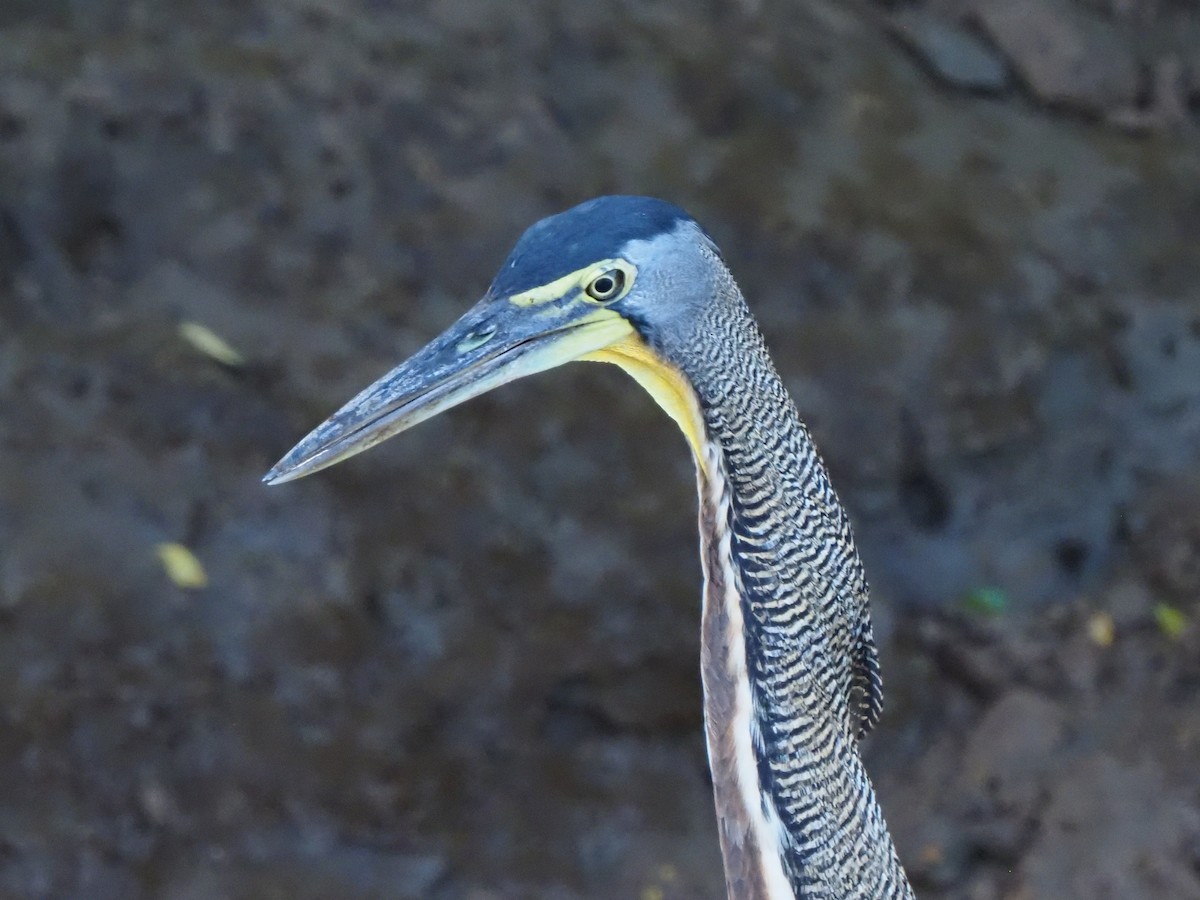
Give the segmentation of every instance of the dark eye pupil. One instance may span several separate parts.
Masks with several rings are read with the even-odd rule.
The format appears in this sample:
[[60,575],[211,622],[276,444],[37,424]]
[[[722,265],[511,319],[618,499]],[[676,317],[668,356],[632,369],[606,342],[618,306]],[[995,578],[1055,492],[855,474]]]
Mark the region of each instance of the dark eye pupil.
[[588,287],[588,293],[595,299],[603,301],[611,299],[619,293],[624,283],[624,275],[619,271],[610,271],[596,277]]

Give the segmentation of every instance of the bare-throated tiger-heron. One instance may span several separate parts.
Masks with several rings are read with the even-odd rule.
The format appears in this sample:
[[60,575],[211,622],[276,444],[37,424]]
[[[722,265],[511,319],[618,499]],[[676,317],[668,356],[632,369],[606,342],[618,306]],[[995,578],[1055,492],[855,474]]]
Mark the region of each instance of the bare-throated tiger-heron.
[[508,382],[576,359],[617,364],[634,377],[681,427],[694,455],[698,480],[703,581],[701,666],[706,736],[728,895],[736,900],[913,897],[860,754],[858,739],[874,725],[881,711],[882,688],[869,611],[868,589],[846,512],[834,492],[829,475],[765,348],[758,326],[714,243],[694,219],[673,204],[645,197],[611,196],[592,200],[532,225],[519,240],[481,301],[429,345],[356,396],[297,445],[264,478],[269,484],[288,481],[334,464],[467,399]]

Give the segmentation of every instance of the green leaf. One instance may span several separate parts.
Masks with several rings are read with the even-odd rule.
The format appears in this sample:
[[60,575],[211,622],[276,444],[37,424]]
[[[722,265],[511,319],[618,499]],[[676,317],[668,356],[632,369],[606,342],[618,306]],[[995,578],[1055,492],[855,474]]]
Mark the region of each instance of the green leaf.
[[1154,607],[1153,614],[1158,627],[1167,638],[1175,640],[1181,637],[1189,624],[1187,616],[1180,609],[1165,603],[1159,603]]
[[991,587],[981,587],[972,590],[963,598],[963,607],[973,613],[990,616],[999,616],[1007,610],[1008,604],[1007,594],[1001,588]]

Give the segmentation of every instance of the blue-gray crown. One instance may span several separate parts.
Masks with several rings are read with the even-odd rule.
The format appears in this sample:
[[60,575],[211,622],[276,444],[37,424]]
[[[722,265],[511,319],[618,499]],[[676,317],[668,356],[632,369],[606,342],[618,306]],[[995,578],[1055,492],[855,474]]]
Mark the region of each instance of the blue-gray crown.
[[694,221],[684,210],[667,202],[650,197],[615,195],[592,199],[559,214],[544,218],[532,226],[522,235],[492,283],[491,292],[494,296],[506,296],[548,283],[598,260],[615,257],[629,241],[647,239],[672,231],[680,221]]

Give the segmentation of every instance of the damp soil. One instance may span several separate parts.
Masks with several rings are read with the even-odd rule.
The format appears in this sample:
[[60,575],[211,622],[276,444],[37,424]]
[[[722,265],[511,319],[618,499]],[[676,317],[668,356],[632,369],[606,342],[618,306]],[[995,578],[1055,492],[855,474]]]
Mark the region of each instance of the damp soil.
[[508,3],[468,0],[170,4],[7,0],[0,10],[0,893],[13,898],[696,898],[721,896],[721,873],[701,731],[694,481],[684,443],[649,399],[609,367],[576,366],[505,388],[311,480],[267,490],[260,475],[318,420],[449,323],[481,293],[514,238],[534,219],[604,191],[660,194],[690,209],[722,245],[851,512],[871,582],[886,685],[886,714],[864,749],[901,854],[922,898],[1200,898],[1200,11],[1194,2],[966,2]]

